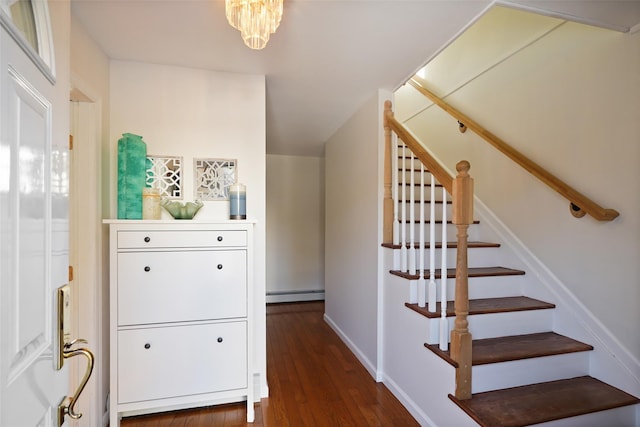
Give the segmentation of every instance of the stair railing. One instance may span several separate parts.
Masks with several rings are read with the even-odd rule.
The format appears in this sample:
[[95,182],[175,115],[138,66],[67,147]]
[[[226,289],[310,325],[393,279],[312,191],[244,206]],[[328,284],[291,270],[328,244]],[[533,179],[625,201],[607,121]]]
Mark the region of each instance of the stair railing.
[[[442,236],[441,249],[439,347],[445,352],[448,348],[449,338],[451,343],[450,354],[453,360],[457,362],[455,397],[462,400],[471,398],[471,335],[468,329],[468,299],[467,230],[473,219],[473,180],[468,174],[470,163],[462,160],[455,166],[459,174],[454,178],[434,159],[406,128],[395,119],[390,101],[386,101],[384,116],[385,142],[385,170],[383,216],[385,242],[400,246],[400,259],[394,258],[394,268],[417,278],[411,281],[409,301],[423,307],[428,303],[427,310],[436,312],[437,287],[436,280],[437,268],[435,264],[436,236],[435,223],[436,183],[442,184]],[[454,306],[455,316],[454,327],[449,337],[447,316],[447,199],[449,193],[452,201],[452,221],[457,227],[457,245]],[[429,279],[428,290],[425,278],[425,256],[424,249],[426,245],[424,229],[425,211],[425,172],[430,174],[430,186]],[[415,159],[420,161],[419,201],[415,199]],[[419,207],[419,237],[416,243],[414,234],[416,202]],[[406,173],[407,169],[409,173],[409,200],[407,200],[407,188]],[[403,171],[401,186],[398,175],[399,169]],[[409,219],[407,217],[407,201],[410,205]],[[406,229],[410,229],[408,241]],[[406,166],[410,158],[410,168]],[[398,139],[404,144],[399,146]],[[398,194],[400,186],[403,190]]]
[[620,215],[615,209],[604,208],[573,188],[509,145],[501,139],[481,126],[472,119],[450,105],[426,88],[424,82],[416,76],[409,80],[409,84],[457,120],[462,128],[468,128],[544,183],[568,200],[571,214],[575,217],[579,218],[587,214],[600,221],[611,221]]

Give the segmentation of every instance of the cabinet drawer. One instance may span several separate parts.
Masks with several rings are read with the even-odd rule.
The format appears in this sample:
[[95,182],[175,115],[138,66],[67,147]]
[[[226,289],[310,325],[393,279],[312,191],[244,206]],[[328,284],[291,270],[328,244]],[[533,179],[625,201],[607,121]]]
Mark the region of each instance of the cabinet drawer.
[[118,254],[118,295],[117,299],[118,325],[131,325],[245,317],[247,313],[247,283],[246,250],[212,250],[206,251],[130,252]]
[[157,248],[216,247],[243,246],[247,246],[247,232],[243,230],[196,230],[178,231],[174,230],[162,231],[153,230],[149,231],[118,231],[118,249]]
[[229,322],[225,323],[128,330],[118,332],[118,403],[125,403],[245,388],[247,384],[247,331],[246,322]]

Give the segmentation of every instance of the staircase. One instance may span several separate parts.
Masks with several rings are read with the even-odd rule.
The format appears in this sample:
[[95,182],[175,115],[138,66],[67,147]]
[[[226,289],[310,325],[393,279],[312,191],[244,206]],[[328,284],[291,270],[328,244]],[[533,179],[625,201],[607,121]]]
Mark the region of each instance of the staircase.
[[[588,375],[590,362],[589,353],[593,351],[593,346],[553,332],[555,304],[522,295],[518,280],[527,273],[523,270],[491,264],[492,260],[501,259],[499,243],[478,240],[468,242],[469,254],[469,328],[473,336],[472,349],[473,393],[471,399],[461,400],[448,393],[448,398],[480,426],[524,426],[543,423],[550,425],[574,426],[628,426],[631,418],[636,419],[631,406],[640,403],[640,399]],[[426,318],[425,332],[434,330],[441,314],[440,302],[433,313],[415,303],[405,303],[405,308]],[[424,351],[429,351],[438,356],[443,364],[458,368],[448,351],[441,350],[430,332]],[[391,269],[390,274],[411,283],[419,279],[421,274],[429,281],[428,271],[412,273]],[[468,234],[475,236],[482,234],[480,222],[475,221]],[[408,178],[399,182],[400,191],[414,191]],[[447,318],[455,317],[453,301],[447,301]],[[401,244],[382,244],[400,256]],[[451,221],[440,218],[435,220],[439,227],[448,227]],[[456,268],[448,268],[446,274],[450,279],[456,276]],[[442,250],[442,241],[434,245],[439,257]],[[455,250],[457,242],[449,242],[446,248]],[[417,226],[408,220],[403,222],[406,227]],[[615,409],[629,407],[621,415]],[[479,231],[471,231],[472,227],[480,227]],[[409,174],[415,171],[404,171],[400,173]]]

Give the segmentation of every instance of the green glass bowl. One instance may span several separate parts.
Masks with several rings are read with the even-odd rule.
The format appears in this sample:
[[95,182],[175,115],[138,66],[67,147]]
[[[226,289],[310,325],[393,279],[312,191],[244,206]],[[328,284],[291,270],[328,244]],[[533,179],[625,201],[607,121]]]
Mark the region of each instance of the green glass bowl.
[[197,213],[204,204],[200,201],[191,202],[183,203],[176,201],[171,201],[167,199],[163,199],[161,203],[162,207],[175,219],[193,219]]

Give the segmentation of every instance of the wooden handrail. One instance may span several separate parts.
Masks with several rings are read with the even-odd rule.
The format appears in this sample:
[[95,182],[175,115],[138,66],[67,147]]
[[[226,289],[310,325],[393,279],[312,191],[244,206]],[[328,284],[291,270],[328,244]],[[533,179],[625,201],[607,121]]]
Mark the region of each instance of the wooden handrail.
[[601,221],[611,221],[620,215],[616,210],[602,207],[561,180],[553,175],[499,138],[481,126],[476,122],[447,103],[424,87],[421,81],[415,76],[408,83],[437,105],[477,134],[505,155],[567,199],[570,203],[570,212],[577,217],[582,217],[586,213]]
[[453,178],[424,148],[406,128],[399,122],[395,119],[391,105],[391,101],[386,100],[385,103],[384,127],[393,130],[397,135],[426,167],[435,177],[437,181],[445,187],[450,194],[452,193],[452,186]]

